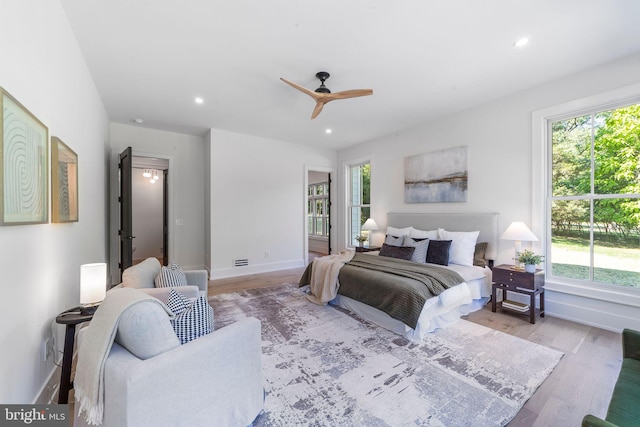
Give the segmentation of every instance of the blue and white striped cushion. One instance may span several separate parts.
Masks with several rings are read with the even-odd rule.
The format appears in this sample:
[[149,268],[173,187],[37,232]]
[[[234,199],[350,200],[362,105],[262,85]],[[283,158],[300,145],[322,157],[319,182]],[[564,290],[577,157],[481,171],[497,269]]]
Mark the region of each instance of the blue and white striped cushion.
[[[188,299],[174,290],[171,290],[168,300],[167,305],[176,316],[171,322],[178,338],[182,344],[184,344],[212,332],[214,328],[214,318],[213,309],[208,303],[204,296],[200,296],[193,302]],[[178,310],[183,309],[177,313],[172,307],[174,307]]]
[[426,263],[427,251],[428,251],[429,239],[417,240],[409,236],[405,236],[404,239],[403,246],[415,247],[415,249],[412,256],[411,261],[419,263]]
[[156,288],[171,287],[187,286],[188,285],[185,274],[180,266],[172,262],[168,267],[162,266],[159,274],[155,277],[154,283]]

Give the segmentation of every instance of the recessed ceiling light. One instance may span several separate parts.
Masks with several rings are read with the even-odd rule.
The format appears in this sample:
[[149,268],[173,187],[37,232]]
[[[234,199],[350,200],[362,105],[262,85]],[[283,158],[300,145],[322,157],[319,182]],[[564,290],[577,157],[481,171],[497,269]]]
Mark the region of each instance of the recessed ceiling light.
[[204,99],[200,97],[195,97],[195,103],[198,104],[202,104],[204,103]]
[[133,121],[132,122],[136,123],[137,124],[141,124],[145,121],[143,119],[139,118],[135,118],[131,120]]
[[327,129],[324,131],[328,134],[331,134],[332,133],[332,129]]
[[528,44],[529,40],[528,38],[523,38],[516,40],[513,45],[516,47],[522,47]]

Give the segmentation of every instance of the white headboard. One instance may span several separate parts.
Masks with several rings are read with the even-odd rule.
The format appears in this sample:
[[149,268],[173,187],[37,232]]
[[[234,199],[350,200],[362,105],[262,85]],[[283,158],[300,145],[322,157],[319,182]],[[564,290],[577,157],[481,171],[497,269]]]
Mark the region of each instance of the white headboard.
[[477,242],[488,242],[487,249],[485,256],[487,260],[495,260],[498,254],[498,213],[403,213],[389,212],[387,215],[387,225],[398,228],[413,226],[415,228],[423,230],[433,230],[441,228],[451,231],[479,231],[479,236]]

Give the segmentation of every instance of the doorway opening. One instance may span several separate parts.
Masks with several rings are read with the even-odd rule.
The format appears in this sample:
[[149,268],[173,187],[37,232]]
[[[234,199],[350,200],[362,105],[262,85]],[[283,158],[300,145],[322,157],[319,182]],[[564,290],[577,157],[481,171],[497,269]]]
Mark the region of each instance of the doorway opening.
[[166,245],[165,231],[167,218],[166,205],[166,180],[168,175],[169,161],[165,159],[133,156],[132,161],[132,229],[136,238],[132,243],[132,264],[134,265],[150,257],[156,257],[163,266],[168,264],[168,253]]
[[307,262],[312,262],[314,258],[330,254],[331,252],[331,173],[323,171],[309,170],[307,173],[307,206],[306,210],[307,214],[306,222],[307,228]]

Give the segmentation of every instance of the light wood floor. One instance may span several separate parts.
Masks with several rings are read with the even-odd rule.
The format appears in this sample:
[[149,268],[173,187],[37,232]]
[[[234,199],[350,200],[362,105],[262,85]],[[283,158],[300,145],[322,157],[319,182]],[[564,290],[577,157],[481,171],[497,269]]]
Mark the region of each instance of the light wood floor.
[[[535,325],[530,324],[526,317],[498,312],[492,313],[489,305],[483,309],[469,315],[467,320],[561,351],[566,354],[553,372],[525,405],[508,426],[513,427],[549,427],[580,426],[584,414],[591,413],[602,418],[605,414],[608,404],[621,364],[621,334],[552,317],[537,318]],[[297,283],[303,271],[303,268],[233,278],[209,281],[209,296],[253,288],[275,286],[285,283]]]

